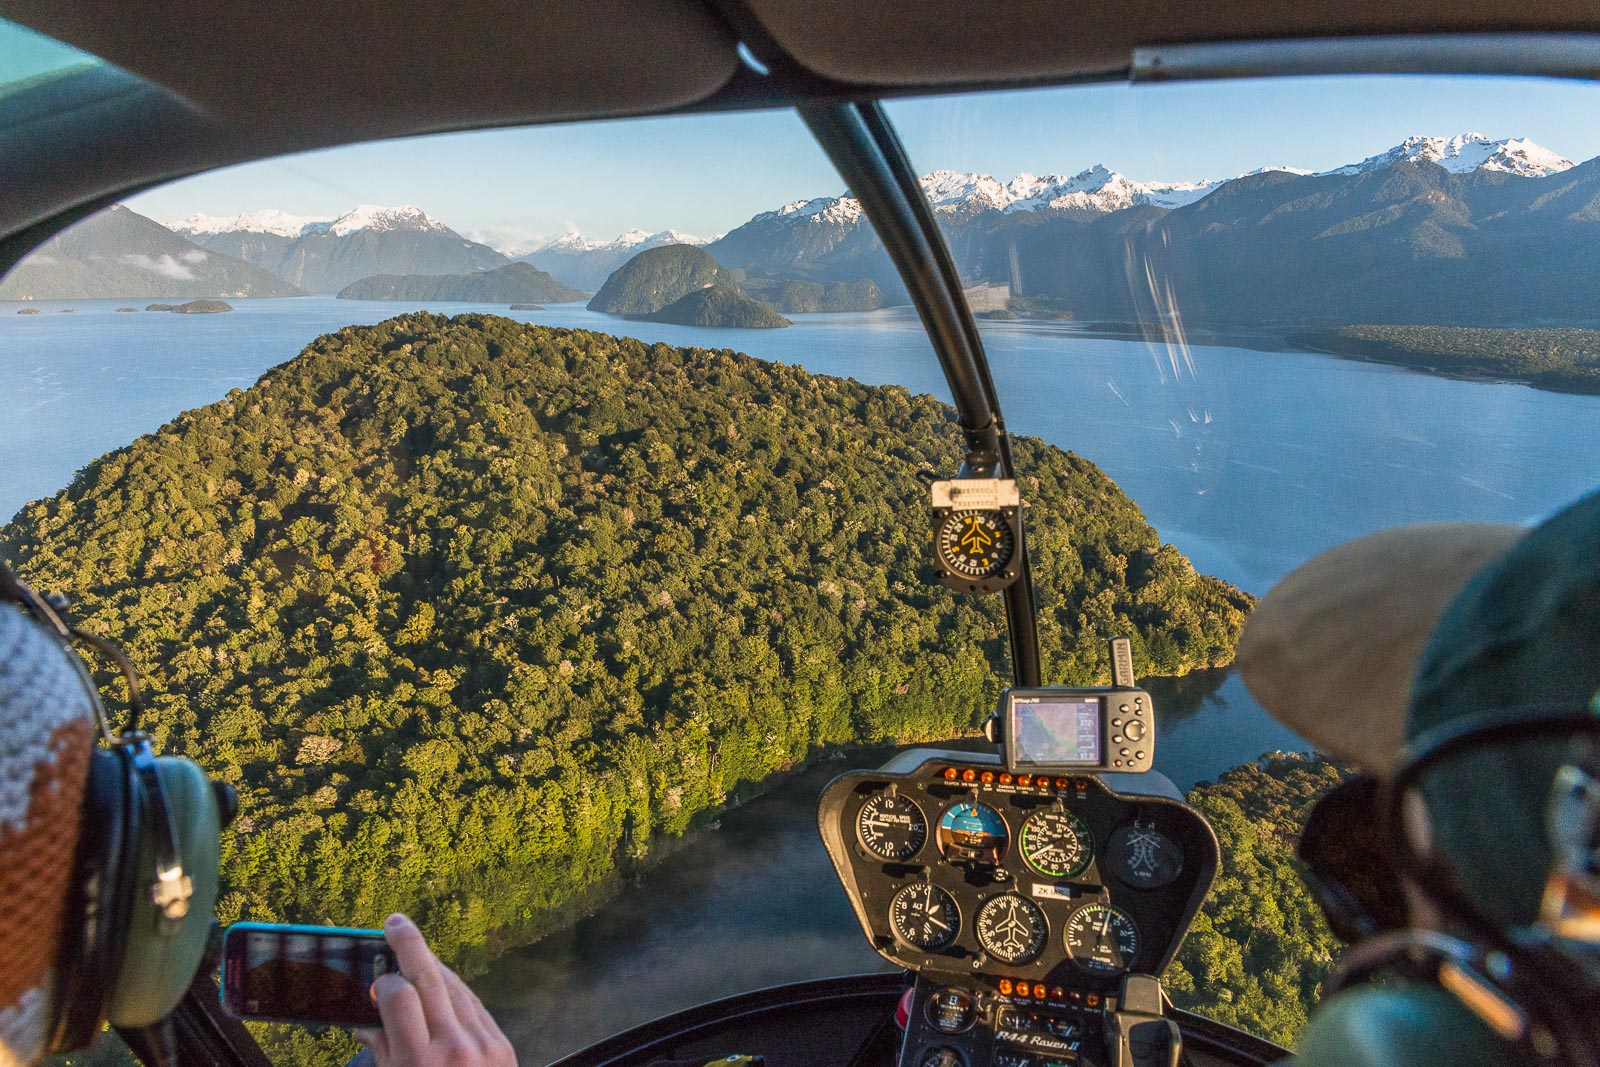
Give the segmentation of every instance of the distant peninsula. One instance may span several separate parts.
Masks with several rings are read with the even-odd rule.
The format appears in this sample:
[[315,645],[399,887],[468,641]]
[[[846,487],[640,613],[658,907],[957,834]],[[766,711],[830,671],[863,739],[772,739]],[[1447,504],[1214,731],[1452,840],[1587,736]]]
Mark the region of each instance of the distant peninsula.
[[507,304],[516,303],[559,303],[583,300],[589,295],[567,286],[530,264],[518,262],[491,270],[462,274],[428,275],[378,274],[361,279],[344,287],[335,295],[340,299],[387,301],[451,301]]
[[1394,365],[1441,376],[1496,381],[1514,381],[1547,391],[1600,394],[1600,330],[1579,328],[1458,327],[1415,325],[1355,325],[1333,330],[1307,331],[1291,335],[1288,342],[1313,352]]

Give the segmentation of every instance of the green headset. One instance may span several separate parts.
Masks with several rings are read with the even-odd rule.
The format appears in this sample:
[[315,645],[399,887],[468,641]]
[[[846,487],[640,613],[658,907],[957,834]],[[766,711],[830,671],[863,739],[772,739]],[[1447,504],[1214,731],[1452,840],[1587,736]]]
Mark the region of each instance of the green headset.
[[[93,751],[85,787],[80,835],[57,968],[55,1014],[45,1034],[51,1051],[64,1052],[89,1047],[106,1023],[123,1030],[155,1026],[172,1012],[192,984],[209,941],[219,880],[220,831],[237,811],[237,796],[227,784],[211,781],[192,760],[154,754],[150,737],[139,728],[143,709],[136,671],[125,655],[109,642],[75,628],[63,618],[61,606],[42,598],[0,563],[0,601],[13,602],[62,648],[84,686],[106,744]],[[87,666],[70,648],[74,639],[89,645],[114,663],[127,681],[130,713],[127,727],[113,734]]]

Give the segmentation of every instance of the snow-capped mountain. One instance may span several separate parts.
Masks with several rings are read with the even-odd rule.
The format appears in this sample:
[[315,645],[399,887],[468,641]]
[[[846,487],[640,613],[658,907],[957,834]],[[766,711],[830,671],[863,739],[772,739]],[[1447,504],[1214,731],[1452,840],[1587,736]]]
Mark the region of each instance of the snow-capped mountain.
[[697,246],[707,243],[706,239],[686,234],[674,229],[651,233],[634,227],[608,242],[586,237],[576,230],[569,230],[557,237],[534,248],[535,252],[561,252],[582,253],[600,251],[617,251],[640,250],[672,244],[683,244]]
[[375,205],[360,205],[328,223],[313,223],[304,230],[303,234],[328,233],[341,238],[362,231],[393,231],[398,230],[454,234],[452,230],[414,205],[387,207]]
[[1447,138],[1417,135],[1406,138],[1400,145],[1356,163],[1321,173],[1343,175],[1368,172],[1401,162],[1432,161],[1452,173],[1464,174],[1477,170],[1498,171],[1525,177],[1540,177],[1570,169],[1575,163],[1524,138],[1492,139],[1481,133],[1469,132]]
[[450,229],[413,204],[395,207],[360,205],[338,216],[300,216],[274,209],[268,209],[225,216],[197,213],[181,220],[166,223],[168,228],[183,234],[210,236],[228,233],[265,234],[293,239],[307,234],[324,233],[345,236],[363,230],[410,230],[448,233]]
[[0,299],[159,298],[219,298],[295,296],[304,294],[284,280],[239,259],[199,246],[197,242],[121,205],[114,205],[69,227],[29,254],[0,283]]
[[212,235],[235,232],[268,234],[292,238],[297,237],[310,226],[332,222],[328,216],[300,216],[273,209],[226,216],[197,213],[184,219],[165,223],[173,231],[189,235]]
[[202,247],[242,259],[312,292],[335,292],[356,281],[378,274],[415,275],[463,274],[502,267],[509,259],[486,245],[470,241],[414,205],[393,207],[365,204],[330,218],[296,216],[272,209],[232,216],[195,215],[174,225]]
[[673,229],[652,233],[639,229],[630,229],[611,241],[602,241],[584,236],[576,230],[570,230],[517,259],[533,264],[566,284],[591,292],[598,290],[613,271],[642,250],[678,244],[700,246],[707,244],[707,240]]

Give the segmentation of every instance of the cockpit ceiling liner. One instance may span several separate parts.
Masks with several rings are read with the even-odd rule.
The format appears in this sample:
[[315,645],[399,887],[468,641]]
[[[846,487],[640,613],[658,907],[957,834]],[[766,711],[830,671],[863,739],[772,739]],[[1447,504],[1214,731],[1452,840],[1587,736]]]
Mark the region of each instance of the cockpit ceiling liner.
[[905,0],[871,3],[854,0],[743,0],[775,41],[815,73],[840,81],[906,88],[933,83],[952,85],[1059,80],[1121,72],[1136,46],[1204,41],[1448,33],[1499,33],[1533,31],[1600,32],[1600,5],[1588,0],[1371,0],[1207,0],[1010,0],[1004,4],[965,0]]
[[177,94],[224,123],[327,125],[336,138],[357,139],[476,126],[609,117],[677,109],[702,100],[726,85],[738,65],[735,42],[719,20],[695,0],[465,0],[442,3],[304,0],[164,0],[160,3],[86,4],[79,0],[0,0],[0,15],[80,48]]
[[86,4],[78,0],[0,0],[0,15],[68,42],[177,93],[221,120],[326,125],[347,139],[476,126],[641,114],[683,108],[716,96],[737,70],[736,44],[720,9],[741,8],[806,70],[844,86],[895,89],[1060,80],[1124,71],[1134,46],[1191,41],[1441,32],[1600,31],[1600,5],[1586,0],[1342,0],[1335,4],[1295,0],[1008,0],[551,0],[465,0],[455,3],[167,0],[159,4]]

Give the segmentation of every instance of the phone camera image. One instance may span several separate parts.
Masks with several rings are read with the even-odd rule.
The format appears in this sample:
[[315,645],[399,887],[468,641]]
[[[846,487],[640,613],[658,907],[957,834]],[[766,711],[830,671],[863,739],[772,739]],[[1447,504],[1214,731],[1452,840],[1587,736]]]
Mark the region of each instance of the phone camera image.
[[379,1025],[380,1019],[369,994],[373,980],[394,968],[390,951],[379,932],[328,930],[304,927],[260,927],[232,930],[225,958],[225,995],[230,1012],[248,1018],[355,1026]]

